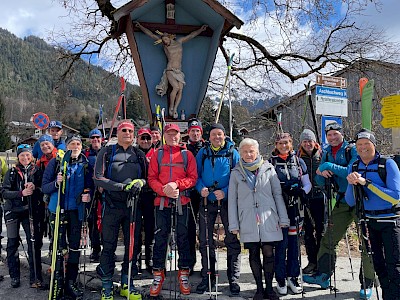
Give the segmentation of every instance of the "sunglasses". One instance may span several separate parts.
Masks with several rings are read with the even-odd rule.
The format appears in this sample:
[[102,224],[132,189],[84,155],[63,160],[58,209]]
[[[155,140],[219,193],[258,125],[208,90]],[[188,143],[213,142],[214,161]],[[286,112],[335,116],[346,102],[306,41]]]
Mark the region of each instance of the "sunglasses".
[[325,126],[325,132],[327,132],[331,130],[335,130],[339,131],[342,130],[342,126],[339,124],[335,122],[336,123],[331,123]]
[[28,144],[21,144],[16,148],[19,149],[31,148],[32,147]]
[[99,136],[94,136],[90,137],[90,139],[101,139],[101,137]]
[[151,141],[151,137],[149,136],[141,136],[140,139],[143,140]]
[[131,129],[127,129],[125,128],[120,130],[125,133],[127,132],[132,133],[135,131]]

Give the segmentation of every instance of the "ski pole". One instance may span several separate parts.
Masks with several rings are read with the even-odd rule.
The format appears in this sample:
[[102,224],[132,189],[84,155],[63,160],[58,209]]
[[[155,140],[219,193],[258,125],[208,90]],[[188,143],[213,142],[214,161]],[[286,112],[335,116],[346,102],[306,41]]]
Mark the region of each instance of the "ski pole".
[[218,123],[219,117],[221,110],[223,102],[223,99],[225,91],[228,81],[231,71],[234,54],[232,54],[229,60],[227,68],[228,68],[227,71],[223,87],[221,94],[221,97],[217,112],[216,117],[215,123]]
[[[81,229],[80,249],[83,249],[83,277],[84,291],[86,287],[86,250],[88,247],[88,219],[87,221],[88,215],[86,205],[86,203],[82,203],[83,207],[83,219]],[[89,189],[84,189],[83,194],[85,194],[89,193]]]
[[133,256],[134,254],[134,243],[135,241],[134,236],[135,232],[136,212],[137,201],[139,193],[135,193],[133,196],[131,192],[130,194],[130,198],[128,202],[128,208],[130,207],[131,208],[130,219],[130,224],[129,228],[130,228],[129,250],[129,254],[128,259],[129,257],[128,270],[128,289],[127,300],[129,300],[130,296],[131,277]]
[[300,278],[301,290],[302,298],[304,298],[304,293],[303,278],[303,274],[301,260],[301,256],[300,237],[300,233],[301,235],[300,228],[300,219],[299,202],[298,204],[299,199],[297,196],[295,206],[296,215],[295,220],[296,224],[297,240],[298,256],[300,271]]
[[[217,300],[218,298],[218,292],[219,274],[219,245],[218,247],[219,240],[220,222],[219,220],[217,223],[217,234],[216,253],[216,263],[215,272],[216,284],[216,288],[215,299]],[[217,200],[217,219],[219,215],[220,220],[221,218],[221,200]]]
[[351,268],[352,280],[354,280],[354,273],[353,268],[351,255],[349,243],[348,234],[348,230],[346,229],[345,237],[346,241],[346,242],[348,253],[350,265]]
[[[33,211],[31,195],[26,197],[27,198],[29,214],[30,235],[30,241],[32,245],[32,258],[29,258],[33,260],[34,271],[35,275],[34,275],[36,287],[36,291],[38,286],[37,271],[37,267],[35,243],[34,223],[33,216]],[[24,172],[24,182],[26,186],[28,182],[28,180],[27,171],[28,173],[27,167],[25,167]]]
[[57,289],[55,292],[54,288],[54,284],[56,264],[57,259],[58,245],[59,232],[60,214],[61,206],[60,208],[61,187],[61,183],[58,188],[58,195],[56,211],[55,222],[54,226],[52,255],[51,268],[50,288],[48,300],[57,299],[58,293]]
[[[328,202],[328,241],[330,250],[331,252],[333,240],[332,239],[332,209],[333,211],[332,204],[332,179],[329,178],[329,179],[324,180],[326,181],[326,185]],[[330,281],[331,283],[332,273],[332,261],[330,255],[329,256],[329,269]],[[333,288],[336,299],[336,276],[335,267],[333,270],[334,284]],[[330,293],[332,290],[332,285],[330,288]]]
[[208,208],[207,197],[205,197],[203,198],[204,208],[204,216],[206,244],[207,262],[207,270],[209,289],[209,299],[212,299],[212,293],[211,274],[210,253],[209,237],[209,234],[208,229],[209,231],[208,224]]

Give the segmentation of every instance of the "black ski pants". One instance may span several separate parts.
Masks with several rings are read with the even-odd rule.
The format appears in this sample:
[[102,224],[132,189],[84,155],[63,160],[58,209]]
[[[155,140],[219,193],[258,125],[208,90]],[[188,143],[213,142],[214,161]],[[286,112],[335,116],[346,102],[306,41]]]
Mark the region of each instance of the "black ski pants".
[[178,269],[189,268],[192,261],[188,240],[188,215],[189,211],[187,203],[186,205],[182,205],[182,215],[179,215],[176,207],[165,207],[161,211],[159,206],[155,206],[156,229],[155,227],[155,242],[153,250],[153,269],[165,269],[165,262],[167,251],[169,237],[173,228],[172,225],[175,225],[176,239],[176,244],[178,248],[179,259],[178,260]]
[[323,197],[319,197],[315,198],[310,198],[305,201],[304,214],[304,241],[309,263],[317,264],[317,255],[319,250],[322,237],[324,229],[325,215],[325,205]]
[[391,300],[400,299],[400,218],[390,220],[386,219],[374,219],[370,218],[368,222],[369,238],[371,244],[373,264],[382,289],[382,296],[383,300]]
[[[108,280],[113,277],[115,265],[114,256],[117,246],[119,230],[122,227],[124,246],[124,253],[121,274],[128,275],[129,265],[129,254],[130,232],[130,215],[132,214],[132,210],[125,205],[111,207],[107,202],[103,202],[102,233],[103,249],[100,258],[100,263],[97,269],[97,271],[101,278]],[[137,258],[140,252],[139,246],[140,226],[135,226],[141,222],[136,222],[137,217],[141,215],[140,205],[136,205],[136,213],[134,212],[135,229],[134,234],[134,247],[132,265],[132,277],[138,274]]]
[[[67,283],[70,280],[75,282],[77,278],[79,267],[80,249],[81,229],[82,223],[79,219],[78,210],[75,210],[69,210],[64,212],[60,214],[60,219],[58,244],[57,248],[60,249],[68,249],[68,257],[66,269],[66,279]],[[53,239],[57,237],[54,236],[55,222],[56,215],[52,212],[50,215],[50,221],[51,227],[53,234]],[[57,249],[52,249],[54,251]]]
[[[201,200],[199,212],[199,231],[200,251],[202,258],[202,264],[201,275],[203,278],[207,276],[208,268],[207,270],[208,263],[208,259],[210,260],[210,266],[212,275],[215,275],[215,265],[216,259],[215,246],[213,238],[214,226],[218,212],[218,208],[217,201],[213,202],[208,202],[207,208],[209,213],[205,214],[205,209],[203,201]],[[237,236],[228,231],[228,205],[225,200],[221,205],[220,215],[225,231],[225,237],[224,242],[227,249],[227,274],[229,283],[237,282],[240,276],[240,260],[241,246]],[[210,256],[209,259],[207,256],[207,248],[206,229],[208,232],[208,244]],[[221,266],[220,262],[217,261],[219,269]],[[206,227],[206,218],[207,220],[207,230]]]
[[146,267],[150,267],[150,262],[152,259],[153,254],[152,254],[154,235],[155,220],[154,203],[155,194],[151,191],[141,192],[140,202],[139,200],[140,211],[141,215],[137,218],[142,222],[138,222],[137,226],[139,226],[140,237],[139,240],[139,245],[138,249],[142,250],[142,242],[143,240],[141,235],[143,227],[145,238],[144,236],[145,255],[145,259]]
[[37,219],[34,219],[35,250],[36,272],[36,276],[35,278],[33,252],[33,243],[31,240],[31,236],[28,210],[16,213],[9,211],[5,213],[5,220],[7,231],[7,261],[9,272],[11,278],[20,278],[20,263],[18,250],[21,238],[19,234],[20,226],[21,224],[26,236],[26,242],[28,246],[28,251],[30,278],[30,284],[34,283],[36,279],[43,282],[42,274],[41,257],[41,252],[43,233],[41,230],[42,227],[37,225]]

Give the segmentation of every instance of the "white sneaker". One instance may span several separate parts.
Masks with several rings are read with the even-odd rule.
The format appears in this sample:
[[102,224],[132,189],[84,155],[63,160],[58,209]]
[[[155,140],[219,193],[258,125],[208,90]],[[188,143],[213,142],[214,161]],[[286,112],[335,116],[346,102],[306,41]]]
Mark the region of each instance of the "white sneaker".
[[302,292],[302,287],[299,285],[297,277],[288,277],[287,279],[288,285],[291,290],[294,294],[298,294]]
[[282,295],[287,295],[287,287],[286,280],[284,280],[284,281],[280,283],[278,281],[277,284],[276,288],[279,294]]

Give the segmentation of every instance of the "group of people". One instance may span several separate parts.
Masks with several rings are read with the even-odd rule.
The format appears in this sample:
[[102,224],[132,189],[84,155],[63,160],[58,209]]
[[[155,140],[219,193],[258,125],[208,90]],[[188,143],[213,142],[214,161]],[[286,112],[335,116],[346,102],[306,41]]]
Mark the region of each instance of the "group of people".
[[[250,266],[257,288],[253,299],[279,299],[279,295],[286,295],[289,288],[295,295],[303,292],[303,281],[324,288],[331,287],[331,277],[335,269],[336,255],[335,249],[351,222],[356,221],[363,250],[360,278],[360,299],[371,299],[376,273],[381,286],[383,299],[400,299],[400,171],[392,159],[382,157],[376,150],[376,139],[371,131],[362,129],[355,138],[355,146],[344,140],[341,126],[337,123],[326,125],[325,132],[329,145],[322,150],[311,130],[306,129],[301,133],[299,149],[294,149],[292,134],[285,132],[277,133],[274,150],[267,161],[261,156],[258,142],[250,138],[242,139],[237,150],[221,124],[211,124],[208,141],[204,141],[202,123],[195,118],[188,121],[188,142],[182,145],[179,126],[172,123],[163,127],[163,135],[158,127],[139,128],[134,146],[134,125],[128,120],[122,120],[117,127],[117,143],[101,146],[102,133],[96,129],[90,131],[90,148],[83,150],[81,137],[73,134],[61,143],[62,123],[57,121],[50,122],[49,135],[43,135],[33,149],[28,145],[17,146],[17,164],[5,173],[2,191],[7,237],[7,258],[12,288],[21,285],[18,255],[20,223],[27,235],[31,287],[42,287],[41,250],[47,210],[52,233],[58,225],[58,235],[51,238],[60,240],[55,250],[64,260],[65,279],[55,275],[56,287],[49,287],[53,295],[81,299],[83,292],[77,282],[80,251],[86,245],[83,227],[88,223],[92,250],[91,259],[99,262],[96,270],[102,282],[102,300],[113,300],[113,281],[118,234],[121,227],[125,249],[121,273],[121,295],[130,299],[141,299],[141,294],[133,279],[139,273],[141,249],[144,240],[146,270],[154,274],[149,293],[154,298],[160,294],[167,273],[166,262],[168,248],[176,244],[178,255],[178,280],[180,293],[185,296],[191,293],[189,278],[196,263],[196,245],[198,237],[201,259],[201,281],[196,287],[196,294],[211,293],[218,288],[219,274],[214,233],[217,217],[225,230],[224,243],[227,250],[227,273],[230,295],[240,295],[241,242],[248,251]],[[299,238],[302,231],[309,264],[302,269]],[[272,286],[274,275],[277,283],[275,292]]]

